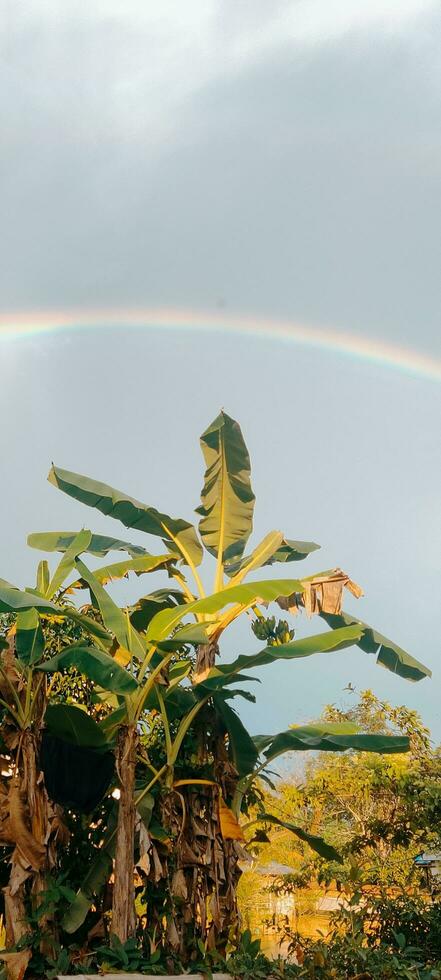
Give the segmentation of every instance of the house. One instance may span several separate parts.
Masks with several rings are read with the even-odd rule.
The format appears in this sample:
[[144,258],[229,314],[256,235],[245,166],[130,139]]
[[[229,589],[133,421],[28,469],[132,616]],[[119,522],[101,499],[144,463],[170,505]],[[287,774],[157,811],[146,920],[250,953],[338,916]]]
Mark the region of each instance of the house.
[[441,851],[435,851],[433,852],[423,852],[414,859],[415,866],[424,872],[427,886],[430,891],[441,888]]

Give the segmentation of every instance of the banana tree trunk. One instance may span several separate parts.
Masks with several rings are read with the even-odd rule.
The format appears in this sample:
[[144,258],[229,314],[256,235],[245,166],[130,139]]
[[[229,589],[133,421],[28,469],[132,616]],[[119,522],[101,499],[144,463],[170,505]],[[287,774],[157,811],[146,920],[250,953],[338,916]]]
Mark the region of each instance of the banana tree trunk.
[[120,792],[114,868],[114,880],[112,914],[112,932],[122,943],[135,934],[136,928],[134,877],[134,843],[136,810],[134,801],[136,757],[138,742],[138,736],[135,726],[124,726],[119,730],[117,756],[117,768]]
[[[222,836],[219,811],[220,792],[225,800],[233,796],[239,777],[228,756],[223,726],[219,723],[213,706],[208,705],[200,715],[197,726],[199,738],[199,762],[211,759],[215,786],[182,787],[182,792],[173,794],[166,803],[166,820],[177,842],[173,859],[173,868],[168,869],[173,914],[168,927],[168,941],[173,950],[179,952],[183,961],[200,939],[209,948],[224,953],[228,942],[238,925],[237,887],[241,872],[239,867],[240,847],[236,841],[226,839]],[[219,651],[216,643],[200,645],[197,651],[196,673],[200,673],[212,667]]]

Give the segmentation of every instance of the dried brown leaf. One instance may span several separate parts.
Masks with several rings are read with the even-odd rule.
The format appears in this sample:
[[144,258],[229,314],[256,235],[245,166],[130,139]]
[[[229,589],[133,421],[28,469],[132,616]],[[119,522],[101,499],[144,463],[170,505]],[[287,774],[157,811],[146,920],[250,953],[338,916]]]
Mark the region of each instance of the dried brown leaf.
[[0,959],[6,964],[8,980],[23,980],[24,976],[32,954],[30,949],[25,949],[18,952],[12,952],[8,953],[4,952],[0,952]]
[[219,817],[221,833],[224,840],[244,840],[243,832],[234,814],[225,803],[221,797],[219,797],[218,805],[219,809]]
[[11,837],[24,861],[25,865],[29,865],[34,870],[39,870],[43,867],[46,856],[46,849],[40,842],[36,840],[26,825],[26,818],[25,809],[21,795],[19,780],[15,777],[11,782],[9,793],[9,814]]

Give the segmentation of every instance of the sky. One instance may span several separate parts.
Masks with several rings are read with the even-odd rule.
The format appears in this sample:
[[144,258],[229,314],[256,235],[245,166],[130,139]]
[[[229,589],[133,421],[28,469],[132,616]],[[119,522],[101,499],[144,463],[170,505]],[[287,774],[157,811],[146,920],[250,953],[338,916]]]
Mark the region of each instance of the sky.
[[[440,529],[440,285],[441,67],[439,7],[419,0],[386,5],[375,0],[287,0],[152,2],[144,0],[34,1],[28,5],[2,0],[0,180],[2,227],[0,250],[0,444],[3,469],[0,527],[1,576],[21,586],[31,584],[38,555],[25,547],[29,531],[87,526],[123,535],[123,528],[57,493],[45,480],[51,461],[102,480],[172,514],[192,519],[204,472],[197,438],[222,407],[240,421],[251,455],[256,505],[254,542],[270,529],[322,544],[322,551],[289,569],[293,576],[340,566],[365,588],[365,597],[346,606],[433,668],[433,679],[410,685],[375,666],[374,660],[356,649],[261,670],[256,707],[244,702],[240,714],[254,733],[316,718],[326,703],[348,704],[347,682],[418,709],[439,741]],[[225,644],[224,657],[256,648],[246,623]],[[359,354],[365,345],[373,353],[386,345],[392,356],[375,361]],[[298,635],[313,628],[303,620],[296,624]],[[429,370],[413,370],[423,359]]]

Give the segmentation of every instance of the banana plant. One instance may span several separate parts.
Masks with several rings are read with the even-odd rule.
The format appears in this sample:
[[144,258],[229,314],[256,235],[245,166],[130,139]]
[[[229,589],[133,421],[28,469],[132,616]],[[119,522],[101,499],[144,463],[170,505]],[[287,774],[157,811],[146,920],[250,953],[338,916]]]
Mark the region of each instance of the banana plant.
[[[39,760],[42,726],[47,704],[47,692],[44,674],[39,671],[46,655],[45,627],[66,617],[77,632],[83,629],[99,638],[107,635],[100,625],[69,606],[62,609],[54,600],[54,596],[74,566],[75,558],[87,543],[87,531],[75,536],[51,578],[46,561],[38,565],[35,588],[20,590],[4,580],[0,581],[0,613],[5,614],[3,634],[0,644],[0,698],[2,742],[8,754],[12,776],[2,778],[2,843],[12,846],[10,879],[5,894],[5,905],[8,933],[16,944],[21,941],[26,931],[26,903],[30,897],[34,904],[43,889],[47,873],[54,866],[58,840],[63,834],[62,823],[50,804],[43,784],[39,778]],[[121,669],[121,680],[127,681],[125,672]]]
[[[121,522],[125,527],[161,539],[166,551],[160,556],[151,556],[138,544],[92,533],[81,553],[104,557],[112,551],[127,551],[128,559],[91,571],[82,558],[75,556],[75,581],[69,584],[68,595],[87,587],[108,638],[96,638],[95,646],[125,670],[135,687],[121,694],[113,719],[118,742],[117,763],[121,793],[116,834],[113,930],[123,942],[134,930],[133,893],[134,788],[139,722],[150,705],[162,715],[165,743],[165,766],[151,778],[173,790],[176,764],[188,730],[197,730],[202,758],[210,759],[213,777],[202,790],[183,787],[185,813],[196,806],[195,793],[206,795],[200,813],[210,810],[207,852],[195,862],[199,869],[196,884],[191,890],[195,911],[211,902],[212,916],[204,925],[204,936],[223,943],[236,914],[235,889],[238,880],[237,819],[229,807],[236,831],[222,831],[228,801],[239,811],[244,789],[242,781],[259,769],[259,749],[228,702],[234,696],[250,696],[243,688],[230,686],[248,680],[248,671],[280,659],[292,659],[339,650],[356,643],[367,652],[377,652],[378,663],[401,676],[417,680],[429,675],[430,670],[357,619],[348,621],[341,607],[344,589],[361,596],[361,589],[338,568],[299,578],[253,578],[255,572],[276,564],[289,565],[307,558],[320,547],[314,543],[287,538],[282,531],[272,530],[250,551],[245,550],[252,533],[255,498],[252,488],[249,455],[238,423],[222,411],[200,438],[206,468],[197,526],[185,519],[173,517],[91,478],[52,465],[48,481],[69,496]],[[302,611],[323,616],[331,627],[331,632],[296,640],[289,629],[279,632],[277,645],[270,643],[260,652],[241,655],[228,664],[218,661],[219,645],[224,631],[245,613],[264,619],[264,609],[273,602],[295,615]],[[132,572],[136,575],[163,567],[174,583],[141,597],[125,610],[118,609],[104,585]],[[187,707],[173,736],[168,715],[173,654],[187,644],[193,644],[197,653],[174,675],[175,687],[186,698]],[[29,545],[72,556],[74,532],[55,532],[30,535]],[[179,895],[190,894],[188,865],[181,845],[178,857],[187,879],[179,879]],[[213,590],[207,586],[208,571],[201,567],[204,549],[215,560]],[[195,853],[189,822],[185,818],[180,838]],[[182,945],[183,931],[176,928],[176,915],[170,944]],[[67,662],[64,651],[50,669],[61,669]],[[297,746],[285,738],[286,751]],[[220,874],[219,853],[224,871]]]

